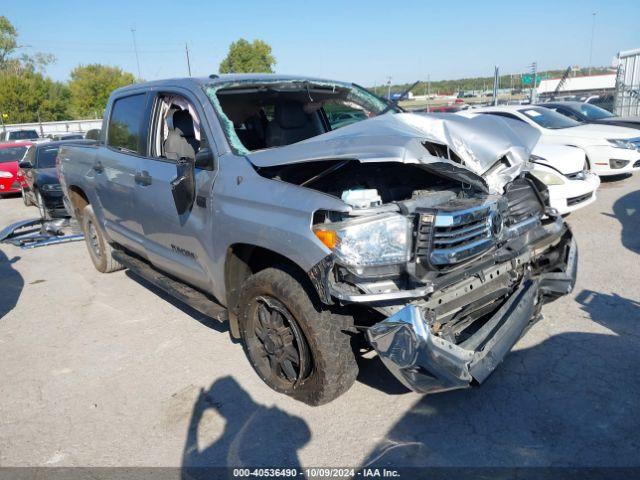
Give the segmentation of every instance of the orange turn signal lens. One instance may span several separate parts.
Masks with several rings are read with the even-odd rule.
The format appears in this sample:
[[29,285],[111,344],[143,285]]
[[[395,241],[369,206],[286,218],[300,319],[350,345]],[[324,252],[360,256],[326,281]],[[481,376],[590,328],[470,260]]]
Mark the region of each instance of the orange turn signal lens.
[[338,238],[336,232],[331,230],[314,230],[315,235],[317,236],[322,243],[330,249],[333,250],[337,244]]

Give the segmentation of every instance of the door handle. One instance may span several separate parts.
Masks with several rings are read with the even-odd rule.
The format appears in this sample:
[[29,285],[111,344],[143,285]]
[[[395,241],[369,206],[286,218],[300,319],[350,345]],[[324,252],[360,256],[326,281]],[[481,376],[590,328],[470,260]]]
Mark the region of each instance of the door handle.
[[93,166],[93,170],[97,173],[102,173],[104,170],[104,168],[101,162],[100,161],[96,161]]
[[142,186],[147,186],[152,184],[152,178],[149,173],[148,171],[144,170],[140,172],[136,172],[134,179],[136,183]]

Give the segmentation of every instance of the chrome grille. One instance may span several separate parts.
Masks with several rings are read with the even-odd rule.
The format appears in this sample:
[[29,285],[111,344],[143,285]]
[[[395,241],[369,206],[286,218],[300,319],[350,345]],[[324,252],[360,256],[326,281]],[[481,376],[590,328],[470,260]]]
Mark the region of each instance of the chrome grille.
[[421,214],[418,232],[416,254],[424,259],[428,251],[428,261],[433,265],[439,267],[456,264],[473,257],[488,250],[494,244],[493,233],[494,225],[501,228],[501,216],[497,213],[496,202],[471,207],[453,210],[438,210],[435,214],[427,215]]

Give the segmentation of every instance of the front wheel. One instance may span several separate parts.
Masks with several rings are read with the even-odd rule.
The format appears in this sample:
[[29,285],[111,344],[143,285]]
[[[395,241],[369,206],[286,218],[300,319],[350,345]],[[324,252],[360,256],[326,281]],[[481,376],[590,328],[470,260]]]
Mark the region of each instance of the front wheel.
[[295,275],[279,268],[268,268],[253,275],[243,285],[239,301],[239,326],[245,352],[253,368],[269,387],[310,405],[321,405],[329,402],[348,390],[356,379],[358,369],[350,342],[350,337],[344,330],[349,327],[348,318],[315,307],[310,297],[310,288],[305,289]]

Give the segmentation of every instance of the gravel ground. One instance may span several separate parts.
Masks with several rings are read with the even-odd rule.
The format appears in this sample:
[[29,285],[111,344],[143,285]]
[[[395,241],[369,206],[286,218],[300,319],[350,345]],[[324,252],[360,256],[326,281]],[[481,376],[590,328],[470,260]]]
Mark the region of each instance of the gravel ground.
[[[226,328],[173,301],[124,272],[105,275],[95,272],[82,242],[24,251],[9,245],[0,245],[0,466],[179,466],[185,464],[311,466],[418,465],[441,466],[637,466],[640,437],[640,295],[638,289],[640,242],[640,176],[604,182],[596,203],[568,217],[580,246],[579,277],[574,293],[544,307],[544,318],[520,342],[497,371],[479,388],[427,396],[408,392],[385,371],[377,357],[360,360],[361,376],[350,391],[329,405],[311,408],[270,391],[255,375],[238,344],[231,342]],[[37,215],[34,207],[24,207],[20,198],[0,199],[0,226]]]

